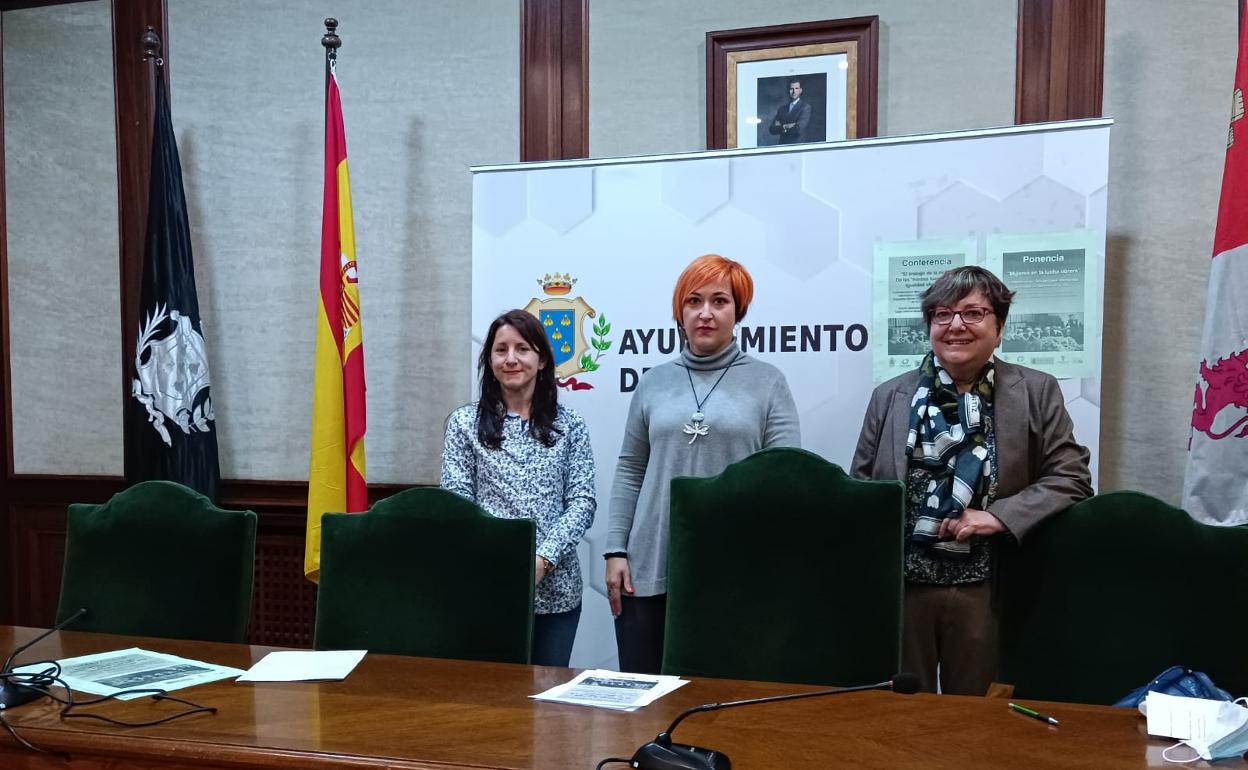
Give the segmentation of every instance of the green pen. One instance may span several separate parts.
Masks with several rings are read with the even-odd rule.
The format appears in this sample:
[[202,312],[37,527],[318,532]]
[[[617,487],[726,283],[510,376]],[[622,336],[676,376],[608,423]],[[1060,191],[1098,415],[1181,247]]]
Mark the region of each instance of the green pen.
[[1024,706],[1010,702],[1008,705],[1009,708],[1017,712],[1052,725],[1059,725],[1058,720],[1051,716],[1045,715]]

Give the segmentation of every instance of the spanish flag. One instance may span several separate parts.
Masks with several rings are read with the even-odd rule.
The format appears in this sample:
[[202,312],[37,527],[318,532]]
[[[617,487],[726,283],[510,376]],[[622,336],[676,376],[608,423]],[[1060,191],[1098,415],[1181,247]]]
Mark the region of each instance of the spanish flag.
[[340,96],[335,76],[331,73],[327,83],[326,110],[326,151],[321,256],[317,324],[309,486],[304,568],[307,578],[314,581],[319,577],[322,515],[327,512],[363,512],[367,507],[364,443],[366,424],[364,371],[357,269],[346,148]]

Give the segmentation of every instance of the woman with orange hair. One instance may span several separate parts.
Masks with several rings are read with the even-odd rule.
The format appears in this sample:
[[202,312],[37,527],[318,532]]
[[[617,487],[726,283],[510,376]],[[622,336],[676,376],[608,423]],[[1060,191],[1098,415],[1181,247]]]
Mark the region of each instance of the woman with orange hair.
[[673,318],[683,331],[684,345],[678,358],[649,370],[640,381],[632,399],[611,494],[606,559],[606,587],[615,625],[621,671],[658,674],[661,664],[664,633],[670,480],[676,476],[711,476],[722,472],[726,466],[769,446],[800,446],[797,412],[786,379],[779,369],[745,354],[737,344],[733,328],[745,315],[753,296],[753,280],[741,264],[710,253],[694,260],[679,276],[672,298]]

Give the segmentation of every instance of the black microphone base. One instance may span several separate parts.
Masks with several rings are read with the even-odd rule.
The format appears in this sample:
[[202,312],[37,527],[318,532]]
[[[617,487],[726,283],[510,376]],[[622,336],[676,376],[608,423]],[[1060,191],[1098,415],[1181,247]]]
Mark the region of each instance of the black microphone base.
[[0,683],[0,710],[6,710],[17,707],[44,697],[45,693],[31,687],[10,682]]
[[640,770],[731,770],[731,762],[725,754],[708,749],[687,745],[670,743],[666,745],[653,740],[639,748],[630,760],[630,767]]

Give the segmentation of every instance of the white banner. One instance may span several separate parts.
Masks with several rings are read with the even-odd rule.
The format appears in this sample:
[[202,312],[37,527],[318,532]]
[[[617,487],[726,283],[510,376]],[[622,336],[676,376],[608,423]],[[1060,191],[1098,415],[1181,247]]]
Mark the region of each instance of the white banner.
[[[509,308],[529,308],[550,328],[559,374],[566,384],[559,398],[585,416],[594,446],[599,496],[597,519],[580,551],[587,575],[584,609],[572,665],[583,667],[615,667],[615,644],[603,588],[603,552],[610,489],[629,401],[641,372],[675,356],[678,341],[670,301],[677,274],[694,258],[712,251],[745,264],[755,280],[755,297],[738,336],[745,351],[784,370],[799,409],[804,447],[846,468],[851,458],[870,391],[877,382],[873,362],[884,364],[880,377],[901,372],[900,357],[873,347],[888,344],[887,313],[874,306],[876,254],[945,254],[952,241],[971,263],[990,267],[989,241],[1004,235],[1026,235],[1042,245],[1044,234],[1078,233],[1087,247],[1080,284],[1098,300],[1102,296],[1109,120],[1099,120],[962,133],[685,155],[475,168],[474,175],[472,333],[474,382],[481,338],[492,319]],[[1092,356],[1091,376],[1061,382],[1079,441],[1092,448],[1094,480],[1099,432],[1100,301],[1084,309],[1081,332],[1097,337],[1081,345]],[[1023,291],[1017,297],[1033,315],[1045,312],[1044,299]]]

